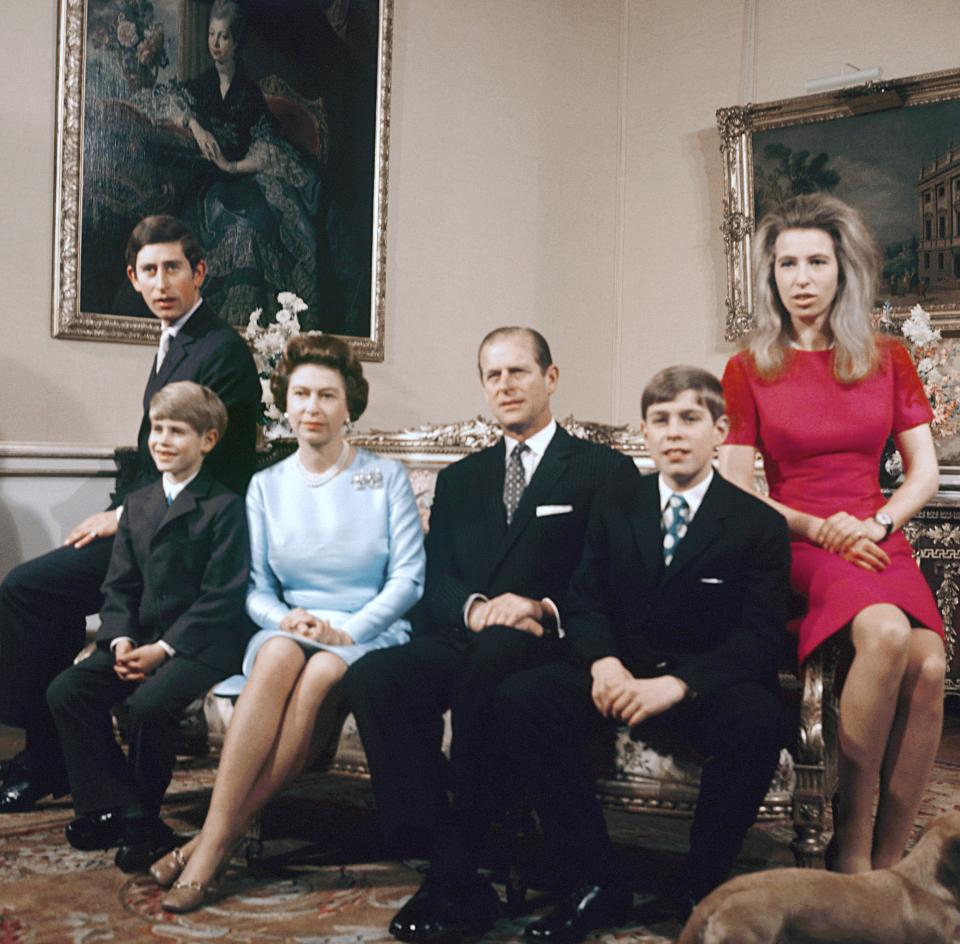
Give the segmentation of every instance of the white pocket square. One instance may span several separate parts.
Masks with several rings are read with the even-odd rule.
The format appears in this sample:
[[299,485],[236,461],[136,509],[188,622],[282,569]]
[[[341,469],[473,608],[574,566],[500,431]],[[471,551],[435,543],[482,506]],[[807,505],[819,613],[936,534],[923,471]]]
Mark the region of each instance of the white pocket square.
[[719,578],[711,577],[704,577],[699,579],[701,583],[716,585],[722,584],[724,583],[723,579]]
[[569,513],[573,511],[573,505],[541,505],[536,507],[536,517],[543,517]]

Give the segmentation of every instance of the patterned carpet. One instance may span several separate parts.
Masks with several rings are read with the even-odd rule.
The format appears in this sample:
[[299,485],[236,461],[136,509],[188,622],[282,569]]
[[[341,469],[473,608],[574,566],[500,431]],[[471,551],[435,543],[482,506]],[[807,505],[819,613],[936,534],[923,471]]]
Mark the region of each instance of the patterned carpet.
[[[390,917],[419,884],[418,862],[388,862],[380,847],[368,784],[325,777],[300,786],[273,803],[264,819],[264,858],[255,869],[246,869],[241,859],[236,860],[218,897],[210,906],[189,916],[166,915],[158,905],[163,893],[146,878],[125,876],[112,866],[112,853],[79,853],[64,842],[62,828],[73,814],[67,802],[50,803],[34,814],[0,816],[0,944],[93,944],[97,942],[171,942],[226,941],[247,944],[340,944],[391,941],[386,929]],[[638,898],[667,889],[681,862],[688,827],[685,821],[613,813],[609,822],[625,867],[631,875]],[[194,832],[201,823],[213,773],[203,761],[189,761],[179,766],[163,814],[179,832]],[[769,824],[752,829],[737,868],[749,870],[792,864],[788,846],[792,831],[783,824]],[[928,788],[917,829],[940,811],[960,808],[960,764],[939,763]],[[650,928],[634,927],[591,940],[657,944],[673,941],[680,928],[671,923]],[[529,893],[527,915],[501,921],[483,940],[493,942],[521,941],[523,925],[547,902],[538,892]]]

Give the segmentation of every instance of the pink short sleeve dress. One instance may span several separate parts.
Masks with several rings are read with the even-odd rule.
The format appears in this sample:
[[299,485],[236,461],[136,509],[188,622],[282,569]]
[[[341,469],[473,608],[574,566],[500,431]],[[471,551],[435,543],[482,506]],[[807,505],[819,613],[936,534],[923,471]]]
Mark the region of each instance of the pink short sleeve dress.
[[[823,518],[842,510],[861,518],[869,517],[884,504],[878,473],[881,453],[888,436],[931,421],[932,411],[909,354],[900,342],[881,336],[879,367],[864,380],[843,385],[832,374],[832,351],[789,350],[785,369],[774,380],[761,378],[748,351],[739,353],[729,360],[722,380],[731,424],[727,444],[756,446],[763,456],[770,496],[788,506]],[[821,643],[849,623],[858,612],[875,603],[890,603],[904,611],[915,625],[926,627],[943,636],[942,620],[929,587],[914,560],[909,542],[897,531],[881,544],[892,561],[883,571],[873,574],[802,538],[792,537],[791,584],[808,602],[807,613],[790,627],[797,632],[799,664]]]

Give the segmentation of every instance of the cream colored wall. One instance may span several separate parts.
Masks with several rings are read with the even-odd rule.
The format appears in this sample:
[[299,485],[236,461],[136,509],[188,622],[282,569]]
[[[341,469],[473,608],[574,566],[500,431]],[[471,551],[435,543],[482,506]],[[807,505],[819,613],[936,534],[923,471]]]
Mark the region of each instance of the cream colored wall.
[[[388,240],[386,362],[369,366],[373,397],[362,426],[384,428],[469,417],[484,409],[474,369],[476,342],[491,326],[519,322],[541,326],[553,342],[564,369],[557,409],[593,418],[611,415],[616,234],[619,7],[562,0],[396,0]],[[56,66],[56,3],[6,0],[0,18],[10,42],[0,63],[2,121],[0,198],[5,220],[0,265],[6,337],[16,342],[0,346],[0,439],[113,444],[133,440],[140,413],[140,396],[153,351],[141,346],[69,341],[50,338]]]
[[722,169],[714,117],[717,107],[799,96],[807,80],[838,74],[847,62],[866,68],[882,65],[886,79],[958,67],[956,36],[960,30],[960,6],[953,0],[920,0],[910,4],[889,0],[809,0],[801,4],[778,0],[635,0],[629,3],[629,49],[627,65],[623,336],[615,414],[620,421],[635,420],[644,381],[656,370],[675,362],[697,363],[720,373],[733,348],[722,340],[726,278],[721,234]]
[[[725,282],[720,225],[721,169],[713,112],[740,99],[742,86],[754,101],[801,94],[805,80],[838,72],[844,62],[883,66],[887,77],[953,67],[959,11],[955,1],[810,0],[801,7],[778,0],[757,0],[753,68],[747,69],[745,28],[751,0],[396,0],[388,242],[386,363],[369,366],[374,398],[362,426],[386,428],[469,417],[484,408],[472,368],[476,341],[493,324],[516,321],[534,324],[548,334],[563,372],[556,413],[602,420],[634,420],[641,386],[655,369],[675,361],[695,362],[720,370],[730,350],[721,333]],[[139,396],[152,354],[146,347],[58,340],[50,338],[56,66],[56,3],[6,0],[0,18],[8,42],[0,62],[0,207],[0,262],[5,342],[0,347],[0,441],[112,444],[132,441],[139,415]]]

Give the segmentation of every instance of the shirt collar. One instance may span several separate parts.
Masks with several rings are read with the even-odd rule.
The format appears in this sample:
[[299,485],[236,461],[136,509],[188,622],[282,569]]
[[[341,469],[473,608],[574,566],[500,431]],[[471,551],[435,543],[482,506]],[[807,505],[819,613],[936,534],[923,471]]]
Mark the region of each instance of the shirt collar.
[[189,319],[196,311],[202,303],[203,299],[199,295],[197,300],[193,307],[170,326],[166,329],[172,337],[176,337],[179,332]]
[[183,491],[183,489],[193,481],[201,470],[199,469],[194,474],[187,479],[178,482],[174,482],[168,473],[164,473],[162,478],[164,493],[170,503]]
[[664,481],[663,476],[658,474],[658,483],[660,499],[660,509],[662,514],[672,494],[680,494],[687,502],[689,509],[688,519],[692,520],[700,506],[713,478],[714,474],[712,467],[705,479],[692,488],[683,492],[675,493]]
[[[524,441],[530,450],[538,457],[542,457],[556,433],[557,423],[555,419],[551,418],[550,422],[541,430]],[[504,438],[505,446],[505,458],[509,458],[519,441],[505,432]]]

